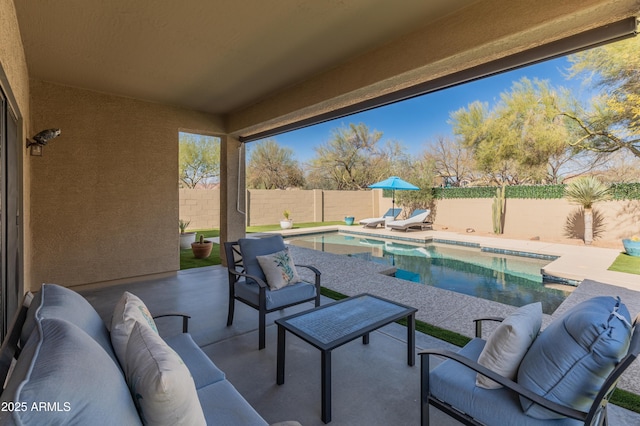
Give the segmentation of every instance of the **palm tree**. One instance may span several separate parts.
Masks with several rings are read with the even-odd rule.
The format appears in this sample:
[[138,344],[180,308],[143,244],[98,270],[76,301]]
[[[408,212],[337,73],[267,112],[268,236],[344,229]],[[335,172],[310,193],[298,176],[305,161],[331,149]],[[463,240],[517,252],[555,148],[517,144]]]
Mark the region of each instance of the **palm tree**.
[[584,243],[589,246],[593,240],[593,218],[592,207],[594,203],[611,199],[610,187],[592,176],[585,176],[577,179],[571,182],[565,189],[565,197],[572,203],[581,205],[584,210],[584,223],[585,227],[584,238]]

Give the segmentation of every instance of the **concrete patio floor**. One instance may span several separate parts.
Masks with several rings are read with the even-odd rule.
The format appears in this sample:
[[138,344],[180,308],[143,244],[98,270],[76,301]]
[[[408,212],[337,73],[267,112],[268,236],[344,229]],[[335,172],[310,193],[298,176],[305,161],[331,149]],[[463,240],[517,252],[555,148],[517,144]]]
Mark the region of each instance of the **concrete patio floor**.
[[[269,422],[296,420],[305,425],[320,425],[320,352],[292,335],[287,338],[287,357],[285,385],[276,386],[276,328],[272,323],[275,318],[311,308],[311,303],[268,315],[267,348],[258,352],[257,311],[236,303],[236,317],[232,327],[226,327],[227,301],[227,270],[220,266],[181,271],[177,275],[101,288],[97,286],[75,287],[98,311],[108,325],[113,308],[123,291],[130,291],[143,299],[153,313],[180,311],[191,315],[190,332],[203,350],[226,374],[230,381],[255,409]],[[357,340],[335,350],[333,357],[333,425],[406,425],[419,424],[419,364],[410,368],[406,363],[406,329],[393,323],[372,334],[370,345],[364,345]],[[346,294],[368,292],[402,301],[406,298],[412,298],[408,304],[419,308],[418,318],[437,318],[440,326],[471,335],[470,319],[482,315],[503,315],[516,308],[440,290],[425,296],[399,286],[398,279],[380,274],[371,263],[295,247],[293,256],[299,264],[311,259],[323,272],[323,285]],[[640,424],[640,415],[612,406],[610,424],[621,425]],[[457,350],[454,346],[417,332],[416,350],[435,347]],[[585,287],[576,290],[568,299],[577,302],[595,293],[624,290],[618,287]],[[160,318],[158,325],[163,336],[180,332],[180,321]],[[459,424],[432,408],[432,425],[455,425]],[[389,288],[401,290],[396,296],[389,297]],[[634,375],[626,381],[638,383]],[[637,299],[635,292],[624,288]],[[559,310],[569,308],[563,304]],[[331,301],[323,298],[323,304]],[[637,307],[640,312],[640,299]]]

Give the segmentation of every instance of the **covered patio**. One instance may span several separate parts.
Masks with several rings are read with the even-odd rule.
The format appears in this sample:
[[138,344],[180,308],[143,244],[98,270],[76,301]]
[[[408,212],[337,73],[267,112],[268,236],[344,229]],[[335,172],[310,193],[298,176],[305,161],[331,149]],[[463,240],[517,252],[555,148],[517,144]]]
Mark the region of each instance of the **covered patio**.
[[[314,307],[312,302],[268,315],[267,344],[264,350],[258,351],[257,312],[242,304],[236,304],[236,318],[232,327],[226,327],[227,268],[216,266],[179,272],[175,277],[142,281],[100,288],[77,288],[96,308],[105,321],[110,321],[114,305],[124,291],[130,291],[142,298],[153,313],[180,311],[191,315],[190,330],[195,340],[254,408],[269,422],[296,420],[305,425],[322,425],[320,397],[320,351],[290,334],[287,339],[287,358],[285,383],[279,387],[276,383],[276,326],[272,323],[277,318]],[[333,413],[331,425],[406,425],[419,423],[419,364],[409,368],[406,363],[406,328],[397,324],[392,324],[373,333],[369,345],[363,345],[359,339],[333,351]],[[355,282],[366,282],[371,285],[366,291],[389,297],[389,287],[393,281],[402,281],[382,274],[375,265],[358,265],[359,281],[348,277],[337,279],[338,273],[331,273],[331,267],[346,262],[363,262],[356,259],[292,247],[297,258],[307,261],[312,257],[316,266],[326,270],[322,285],[349,293],[345,285],[354,285],[351,291],[362,292]],[[462,334],[473,335],[473,324],[464,324],[470,315],[469,304],[462,303],[456,293],[435,291],[433,297],[424,302],[450,310],[441,326],[460,330]],[[591,287],[576,290],[563,306],[563,310],[587,297],[614,292],[629,301],[629,295],[620,287]],[[640,423],[640,415],[611,405],[609,424],[630,425]],[[416,351],[426,348],[458,349],[453,345],[418,332],[416,336]],[[481,305],[484,315],[500,315],[510,308],[498,303],[471,298],[471,305]],[[180,320],[162,319],[157,321],[161,334],[170,335],[181,331]],[[459,424],[431,407],[433,424],[454,425]],[[622,387],[637,386],[638,366],[624,375]],[[427,319],[435,314],[427,310],[418,312],[418,318]],[[640,302],[637,298],[630,301],[630,311],[637,310]],[[322,304],[331,303],[330,299],[323,297]],[[402,301],[406,295],[396,295]]]
[[[274,326],[268,328],[267,350],[257,351],[255,311],[239,306],[234,327],[226,328],[226,271],[221,267],[179,272],[178,219],[178,132],[184,131],[221,137],[221,241],[232,241],[245,235],[245,203],[244,176],[246,143],[298,128],[426,93],[635,33],[635,17],[640,11],[637,0],[570,0],[566,1],[456,0],[405,2],[402,6],[385,0],[246,2],[190,0],[179,2],[106,2],[99,0],[45,2],[0,0],[0,151],[2,155],[0,246],[1,289],[0,332],[4,334],[24,292],[38,290],[42,282],[53,282],[82,292],[107,320],[124,289],[139,295],[153,311],[180,310],[193,315],[191,330],[196,341],[225,372],[236,387],[269,422],[295,419],[306,425],[320,424],[316,350],[292,338],[285,385],[275,386]],[[402,333],[395,324],[375,333],[368,347],[355,342],[335,352],[334,424],[416,424],[419,417],[418,367],[408,367],[403,361]],[[33,157],[24,142],[43,129],[60,128],[62,135]],[[421,335],[417,347],[445,344]],[[179,326],[164,322],[163,333],[179,332]],[[638,424],[635,418],[613,424]]]
[[[10,192],[3,190],[6,223],[11,225],[4,264],[13,275],[3,278],[5,318],[10,318],[22,293],[47,281],[72,286],[175,274],[178,269],[178,132],[183,131],[221,137],[221,172],[220,229],[222,241],[235,240],[245,233],[245,202],[244,179],[246,143],[294,129],[439,90],[499,72],[635,34],[638,5],[634,0],[588,0],[517,2],[506,0],[473,0],[406,2],[400,7],[383,0],[357,0],[346,2],[279,2],[277,7],[255,0],[240,4],[195,0],[159,3],[146,0],[123,4],[94,0],[54,3],[4,0],[0,4],[0,86],[6,99],[4,117],[16,129],[3,137],[5,166],[12,176]],[[44,129],[61,128],[62,134],[43,149],[42,156],[31,156],[24,141]]]

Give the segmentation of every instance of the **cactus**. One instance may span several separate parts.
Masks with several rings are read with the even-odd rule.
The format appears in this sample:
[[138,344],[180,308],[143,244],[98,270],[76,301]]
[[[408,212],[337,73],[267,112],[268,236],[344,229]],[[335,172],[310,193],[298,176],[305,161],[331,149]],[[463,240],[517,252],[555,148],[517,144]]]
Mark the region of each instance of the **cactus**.
[[505,185],[502,185],[502,187],[496,189],[496,195],[493,200],[492,211],[493,229],[495,234],[503,234],[503,229],[502,227],[505,210],[506,201],[505,196]]

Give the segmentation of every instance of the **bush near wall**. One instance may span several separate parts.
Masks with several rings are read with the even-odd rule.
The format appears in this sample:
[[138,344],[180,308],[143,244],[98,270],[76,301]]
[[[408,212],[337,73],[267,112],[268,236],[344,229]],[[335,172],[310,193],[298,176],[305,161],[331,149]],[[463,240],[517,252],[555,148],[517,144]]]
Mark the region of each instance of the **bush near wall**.
[[640,183],[617,183],[612,185],[612,198],[616,200],[640,200]]
[[[516,186],[506,186],[505,197],[513,199],[558,199],[563,198],[565,185],[516,185]],[[466,198],[470,199],[485,198],[493,198],[496,194],[496,186],[492,187],[461,187],[439,188],[433,188],[434,199],[459,199]],[[617,183],[611,185],[612,197],[615,200],[640,200],[640,183]]]

